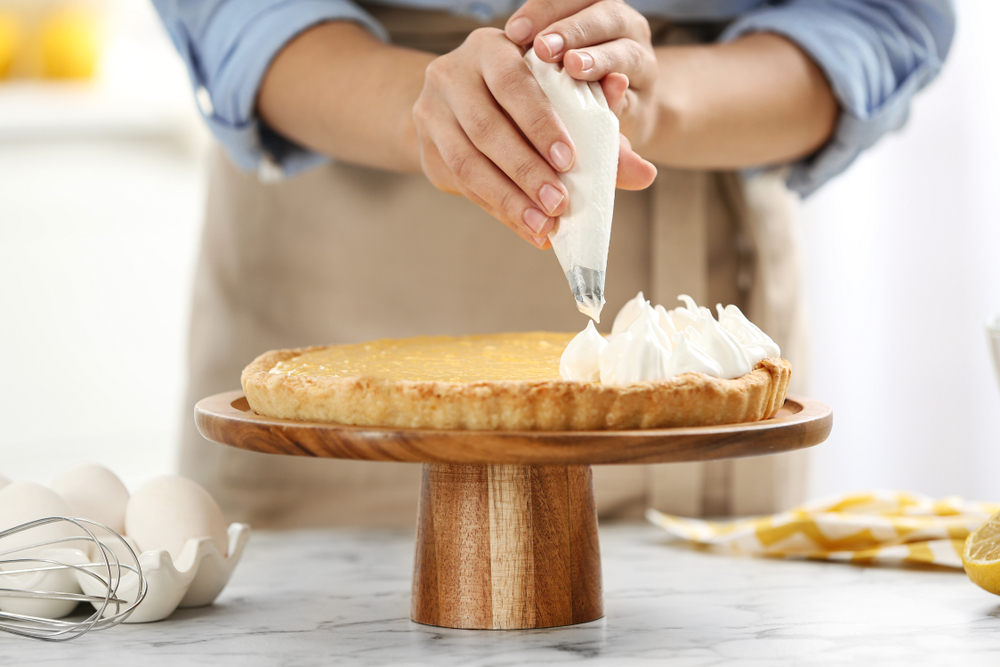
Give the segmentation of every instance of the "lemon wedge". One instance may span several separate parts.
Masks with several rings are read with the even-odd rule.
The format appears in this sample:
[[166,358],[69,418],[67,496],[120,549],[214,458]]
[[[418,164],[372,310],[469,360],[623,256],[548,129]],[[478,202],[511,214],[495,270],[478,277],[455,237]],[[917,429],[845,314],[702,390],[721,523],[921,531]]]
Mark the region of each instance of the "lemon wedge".
[[1000,513],[997,513],[968,537],[966,541],[963,556],[964,567],[968,576],[972,581],[985,590],[1000,596]]

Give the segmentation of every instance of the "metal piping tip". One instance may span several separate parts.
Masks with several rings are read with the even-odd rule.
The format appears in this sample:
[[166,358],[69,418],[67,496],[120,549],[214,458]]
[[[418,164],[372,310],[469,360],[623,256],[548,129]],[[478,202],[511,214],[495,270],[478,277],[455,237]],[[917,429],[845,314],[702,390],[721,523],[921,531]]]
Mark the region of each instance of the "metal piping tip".
[[605,303],[604,292],[605,272],[580,266],[574,266],[566,274],[570,287],[580,311],[600,323],[600,314]]

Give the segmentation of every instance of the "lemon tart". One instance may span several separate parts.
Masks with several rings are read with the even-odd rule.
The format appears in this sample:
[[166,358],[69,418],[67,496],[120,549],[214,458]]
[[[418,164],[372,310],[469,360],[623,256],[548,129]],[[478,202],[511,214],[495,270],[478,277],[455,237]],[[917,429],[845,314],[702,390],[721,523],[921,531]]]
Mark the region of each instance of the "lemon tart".
[[271,417],[378,427],[489,430],[583,430],[638,429],[727,424],[764,420],[774,415],[784,401],[791,370],[789,362],[777,357],[762,359],[751,372],[734,379],[720,379],[700,373],[685,373],[663,380],[619,386],[561,379],[560,358],[574,334],[534,332],[452,337],[443,336],[380,340],[366,343],[271,351],[263,354],[245,368],[241,379],[249,404],[256,413]]

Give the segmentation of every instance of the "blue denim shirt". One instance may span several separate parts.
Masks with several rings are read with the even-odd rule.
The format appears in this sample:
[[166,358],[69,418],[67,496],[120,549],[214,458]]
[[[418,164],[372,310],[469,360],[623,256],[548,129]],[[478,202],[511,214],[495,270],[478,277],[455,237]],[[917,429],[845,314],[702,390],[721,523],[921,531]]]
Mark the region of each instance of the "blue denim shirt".
[[[819,152],[790,166],[787,185],[805,196],[843,170],[864,150],[886,133],[905,124],[912,96],[936,76],[951,45],[956,24],[951,0],[629,0],[630,4],[645,15],[669,19],[678,23],[716,21],[726,26],[719,39],[725,42],[751,32],[775,32],[797,43],[823,70],[841,107],[839,123],[831,140]],[[308,27],[330,20],[348,20],[360,24],[385,41],[389,39],[385,30],[364,8],[364,0],[152,0],[186,65],[200,106],[212,133],[222,142],[237,165],[247,170],[278,167],[281,173],[291,174],[328,159],[265,131],[255,113],[255,101],[260,83],[272,59],[289,40]],[[521,4],[521,0],[379,0],[384,4],[440,10],[486,22],[509,15]]]

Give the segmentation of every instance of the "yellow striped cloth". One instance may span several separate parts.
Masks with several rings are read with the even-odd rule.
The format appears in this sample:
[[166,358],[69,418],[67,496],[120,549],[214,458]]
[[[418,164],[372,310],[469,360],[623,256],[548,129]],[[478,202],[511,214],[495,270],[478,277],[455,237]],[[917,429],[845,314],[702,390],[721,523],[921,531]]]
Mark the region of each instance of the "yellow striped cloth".
[[765,556],[882,563],[925,563],[961,569],[965,538],[1000,509],[1000,504],[968,501],[955,496],[937,500],[914,493],[891,491],[853,493],[811,502],[789,511],[770,516],[724,521],[706,521],[663,514],[653,509],[647,510],[647,518],[675,537],[718,550]]

